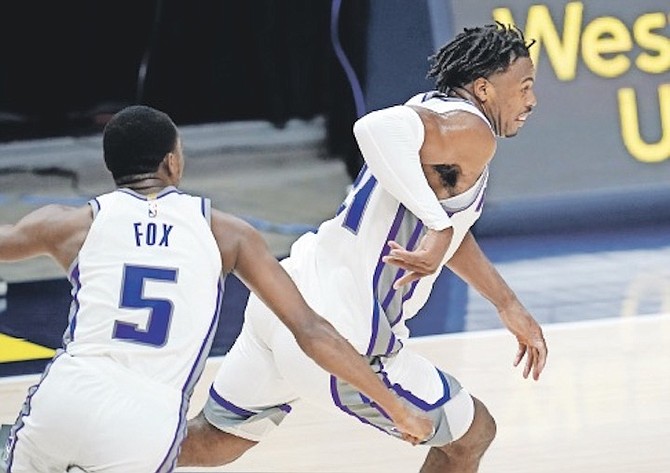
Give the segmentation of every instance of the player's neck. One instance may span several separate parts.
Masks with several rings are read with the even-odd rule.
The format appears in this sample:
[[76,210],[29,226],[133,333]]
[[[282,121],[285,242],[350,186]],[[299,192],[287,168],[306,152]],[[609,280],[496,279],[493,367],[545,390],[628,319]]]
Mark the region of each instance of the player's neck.
[[483,112],[482,107],[479,101],[475,95],[471,91],[464,87],[458,87],[454,88],[450,88],[447,92],[447,95],[451,97],[456,97],[467,101],[478,108]]
[[141,174],[129,176],[125,176],[114,181],[116,182],[117,187],[130,189],[141,194],[150,194],[159,192],[166,187],[167,187],[173,184],[166,181],[152,172],[148,174]]
[[498,129],[497,122],[484,105],[472,91],[465,87],[458,87],[454,88],[450,88],[447,93],[448,96],[460,98],[469,102],[481,111],[481,112],[487,119],[493,128],[494,133],[496,136],[500,136]]

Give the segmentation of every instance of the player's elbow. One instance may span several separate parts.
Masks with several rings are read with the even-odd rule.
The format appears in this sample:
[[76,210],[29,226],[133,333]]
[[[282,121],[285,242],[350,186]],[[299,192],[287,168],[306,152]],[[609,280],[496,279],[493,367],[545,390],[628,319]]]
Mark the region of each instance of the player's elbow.
[[384,127],[389,125],[385,117],[389,112],[385,109],[370,112],[355,121],[353,127],[353,133],[357,140],[366,139],[371,139],[381,131]]
[[304,318],[304,322],[294,331],[295,338],[300,348],[311,358],[317,361],[322,353],[337,350],[337,346],[341,343],[341,337],[332,326],[330,323],[316,313],[312,313],[312,316]]

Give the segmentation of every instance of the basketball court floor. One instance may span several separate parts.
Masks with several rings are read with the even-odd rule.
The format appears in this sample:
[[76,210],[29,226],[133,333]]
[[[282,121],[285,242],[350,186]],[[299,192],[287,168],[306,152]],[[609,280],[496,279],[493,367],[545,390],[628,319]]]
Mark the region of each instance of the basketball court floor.
[[[523,379],[519,370],[512,367],[516,341],[505,330],[493,330],[421,337],[409,340],[411,348],[435,361],[437,365],[456,375],[470,391],[488,405],[498,424],[498,435],[482,462],[481,473],[561,473],[566,472],[633,473],[662,473],[670,471],[670,450],[667,445],[670,436],[670,314],[649,316],[607,318],[595,321],[550,324],[544,327],[550,353],[547,369],[538,382]],[[265,440],[232,465],[218,468],[184,468],[179,471],[248,472],[322,472],[345,473],[408,472],[417,471],[427,450],[394,440],[339,413],[324,411],[303,403]],[[13,422],[27,388],[38,379],[34,375],[0,379],[0,422]],[[194,394],[190,414],[194,416],[202,406],[220,358],[212,358]]]
[[[493,308],[479,296],[449,280],[444,287],[458,296],[462,315],[436,319],[420,313],[409,346],[452,374],[488,406],[498,423],[498,436],[483,460],[480,472],[670,473],[670,226],[666,221],[647,228],[481,239],[480,243],[518,295],[543,326],[550,351],[546,370],[538,382],[523,379],[520,369],[511,367],[517,346],[513,337],[501,327]],[[295,236],[329,217],[338,205],[349,182],[340,161],[322,158],[320,126],[299,125],[300,138],[293,141],[284,135],[269,154],[266,149],[217,149],[206,141],[214,131],[190,129],[183,132],[188,161],[183,189],[210,195],[215,206],[246,218],[262,230],[276,256],[285,255]],[[417,471],[427,449],[403,444],[338,413],[319,410],[303,403],[264,441],[231,466],[180,470],[194,472],[319,472],[348,473]],[[0,175],[0,223],[10,222],[38,205],[52,201],[78,204],[112,186],[101,164],[97,139],[60,139],[50,143],[24,143],[0,146],[0,167],[55,164],[78,171],[77,183],[60,176],[36,176],[28,172]],[[40,377],[34,372],[0,377],[0,423],[13,423],[28,387]],[[50,261],[40,260],[26,264],[0,266],[0,277],[11,284],[63,276]],[[193,416],[201,407],[221,357],[213,355],[194,394],[190,412]],[[247,132],[268,141],[273,135],[260,129],[231,130],[231,137]],[[4,318],[13,311],[0,296],[0,333]],[[0,355],[11,348],[0,337]],[[228,130],[215,130],[218,143]]]

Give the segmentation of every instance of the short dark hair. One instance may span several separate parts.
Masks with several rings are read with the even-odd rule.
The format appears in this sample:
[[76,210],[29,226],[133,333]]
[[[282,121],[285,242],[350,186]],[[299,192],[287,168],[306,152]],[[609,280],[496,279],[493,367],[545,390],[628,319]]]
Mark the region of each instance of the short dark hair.
[[468,84],[480,77],[487,78],[497,72],[503,72],[519,57],[529,57],[529,47],[534,44],[534,40],[527,44],[522,33],[517,27],[496,22],[488,25],[470,28],[466,28],[450,42],[445,45],[434,55],[429,58],[431,65],[427,77],[436,79],[436,90],[445,93],[450,89]]
[[177,145],[178,135],[177,127],[172,120],[166,113],[144,105],[134,105],[125,108],[114,115],[106,125],[103,132],[103,150],[106,167],[112,174],[114,180],[125,177],[144,173],[155,172],[168,152],[173,151]]

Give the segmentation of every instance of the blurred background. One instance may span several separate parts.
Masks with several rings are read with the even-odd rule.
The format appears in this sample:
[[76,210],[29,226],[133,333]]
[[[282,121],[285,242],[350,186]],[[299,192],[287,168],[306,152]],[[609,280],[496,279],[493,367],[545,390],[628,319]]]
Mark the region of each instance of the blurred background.
[[[263,232],[278,259],[286,255],[293,240],[333,215],[362,162],[350,130],[355,119],[370,111],[399,103],[433,86],[426,78],[429,56],[465,27],[497,22],[515,23],[535,45],[531,48],[537,69],[538,107],[517,138],[501,140],[492,167],[485,212],[473,230],[489,256],[539,321],[547,323],[670,312],[670,11],[666,0],[548,1],[350,0],[204,0],[188,2],[173,0],[40,2],[30,0],[0,4],[0,223],[9,223],[46,202],[81,206],[91,197],[114,187],[102,164],[100,132],[111,115],[125,106],[141,102],[166,111],[182,129],[188,162],[183,189],[211,197],[215,206],[245,218]],[[69,306],[69,282],[52,262],[40,259],[22,264],[0,264],[0,327],[0,375],[39,371],[60,341]],[[434,298],[411,324],[415,335],[498,328],[499,322],[491,306],[446,270],[438,280],[436,292],[449,298]],[[214,355],[225,353],[236,335],[248,292],[231,276]]]

